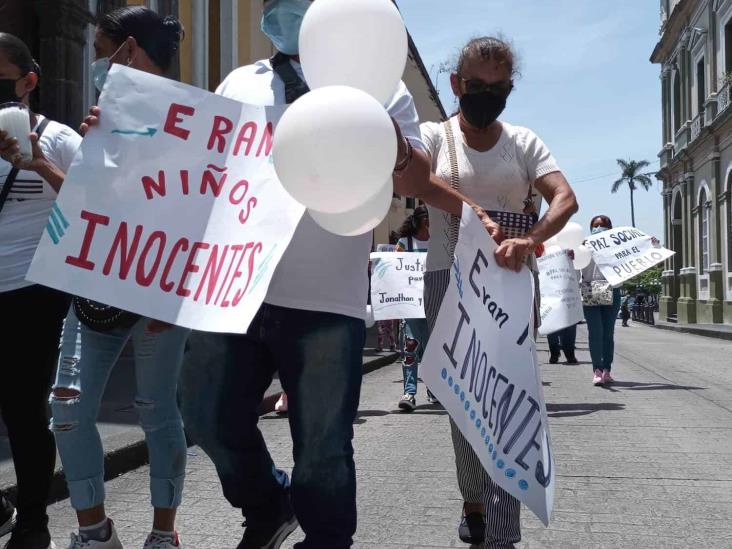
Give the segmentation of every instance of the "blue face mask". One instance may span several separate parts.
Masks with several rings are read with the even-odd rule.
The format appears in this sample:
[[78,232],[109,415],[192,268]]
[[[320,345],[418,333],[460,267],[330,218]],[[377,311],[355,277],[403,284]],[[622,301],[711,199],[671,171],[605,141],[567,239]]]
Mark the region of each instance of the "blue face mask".
[[125,44],[124,42],[114,53],[111,57],[103,57],[96,60],[91,64],[91,77],[96,88],[100,93],[104,86],[110,68],[112,63],[111,61],[119,52]]
[[591,233],[593,234],[597,234],[605,231],[608,230],[606,227],[602,226],[597,226],[599,227],[594,227],[591,229]]
[[311,4],[310,0],[271,0],[265,7],[261,25],[262,32],[268,36],[278,51],[287,55],[296,55],[300,52],[298,42],[300,29],[305,13]]

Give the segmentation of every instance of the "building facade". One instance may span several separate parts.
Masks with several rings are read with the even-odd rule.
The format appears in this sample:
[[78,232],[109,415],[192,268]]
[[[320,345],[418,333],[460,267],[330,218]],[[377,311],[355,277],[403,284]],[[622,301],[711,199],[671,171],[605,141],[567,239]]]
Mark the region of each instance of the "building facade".
[[[235,68],[272,55],[273,49],[268,39],[259,29],[262,12],[262,0],[0,0],[0,30],[17,35],[28,44],[43,70],[41,85],[32,100],[34,110],[76,128],[96,98],[96,93],[89,74],[90,65],[94,58],[94,20],[97,15],[125,5],[144,5],[165,15],[176,15],[187,32],[181,44],[178,61],[171,70],[170,76],[204,89],[214,90],[225,76]],[[413,95],[421,120],[443,120],[445,113],[415,45],[410,39],[409,58],[403,79]],[[374,242],[388,242],[390,232],[397,229],[415,206],[414,200],[395,196],[386,219],[374,232]]]
[[663,144],[659,154],[660,170],[657,177],[662,181],[665,224],[665,240],[676,253],[665,265],[660,311],[661,320],[683,323],[732,323],[732,133],[732,0],[661,0],[661,17],[660,38],[651,56],[651,61],[661,66]]

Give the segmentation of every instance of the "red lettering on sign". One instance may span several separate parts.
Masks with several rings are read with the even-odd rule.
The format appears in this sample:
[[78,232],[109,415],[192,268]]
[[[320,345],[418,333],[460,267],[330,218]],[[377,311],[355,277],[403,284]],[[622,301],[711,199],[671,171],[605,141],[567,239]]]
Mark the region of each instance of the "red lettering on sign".
[[241,255],[239,259],[236,267],[232,276],[230,280],[226,291],[224,295],[220,306],[223,308],[229,307],[230,303],[227,299],[232,286],[235,280],[240,277],[243,273],[240,269],[242,263],[246,255],[246,251],[253,247],[254,243],[251,242],[247,243],[244,251]]
[[265,156],[269,156],[271,152],[273,143],[273,126],[270,121],[266,126],[258,149],[256,155],[258,157],[264,153]]
[[183,140],[187,140],[190,134],[190,131],[177,125],[183,121],[182,115],[189,116],[193,116],[195,112],[194,108],[189,106],[173,103],[170,108],[168,114],[164,127],[164,131]]
[[218,152],[223,154],[226,143],[225,135],[231,133],[234,127],[233,122],[228,118],[221,116],[215,116],[212,129],[207,146],[208,150],[212,150],[216,146]]
[[188,297],[191,293],[190,289],[185,288],[188,276],[199,271],[200,267],[195,264],[196,257],[198,249],[208,249],[210,245],[207,243],[198,241],[193,243],[190,252],[180,279],[176,294],[182,297]]
[[131,268],[136,255],[143,228],[140,224],[136,226],[132,242],[128,247],[128,226],[127,222],[121,222],[104,265],[103,270],[103,275],[108,276],[112,270],[114,262],[115,256],[119,250],[120,259],[119,278],[125,281]]
[[244,296],[250,284],[253,275],[256,257],[257,254],[261,252],[263,248],[263,244],[259,242],[254,245],[252,250],[249,255],[248,266],[248,276],[244,288],[237,291],[232,302],[233,306],[237,306],[241,300]]
[[168,278],[178,253],[182,251],[187,251],[189,246],[189,242],[187,238],[180,238],[174,245],[161,275],[160,286],[163,291],[168,292],[172,291],[175,285],[176,284],[168,279]]
[[[198,301],[203,290],[207,285],[205,303],[208,305],[219,282],[219,278],[228,252],[229,246],[225,244],[219,261],[219,245],[213,245],[209,258],[201,278],[198,288],[194,297],[194,301]],[[208,285],[206,283],[208,279]]]
[[153,190],[160,196],[166,196],[166,185],[165,172],[161,169],[158,173],[158,181],[155,181],[151,176],[142,176],[142,183],[145,194],[148,200],[153,199]]
[[93,270],[95,266],[88,258],[93,237],[97,224],[107,226],[110,220],[110,217],[83,210],[79,216],[88,223],[84,235],[80,252],[78,256],[67,256],[65,262],[70,265],[88,270]]
[[[206,187],[210,187],[212,189],[214,196],[218,198],[227,178],[227,174],[223,173],[228,169],[226,167],[220,168],[210,163],[207,168],[203,173],[200,189],[200,194],[203,195],[206,193]],[[217,181],[215,171],[222,172],[221,179]]]
[[240,128],[234,150],[234,156],[238,155],[242,145],[246,144],[246,148],[244,153],[247,157],[250,154],[257,130],[257,122],[249,121]]
[[[159,230],[153,232],[149,237],[142,251],[137,264],[136,275],[136,280],[138,284],[144,287],[149,287],[155,278],[160,265],[165,248],[166,240],[166,236],[164,232]],[[145,274],[147,256],[157,241],[158,247],[153,263],[147,274]]]

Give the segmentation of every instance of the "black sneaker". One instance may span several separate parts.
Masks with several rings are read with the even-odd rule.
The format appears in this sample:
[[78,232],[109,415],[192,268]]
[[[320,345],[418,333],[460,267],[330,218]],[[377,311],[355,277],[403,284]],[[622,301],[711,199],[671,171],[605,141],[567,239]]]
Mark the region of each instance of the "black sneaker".
[[551,353],[550,356],[549,363],[552,364],[557,364],[558,362],[560,357],[559,353]]
[[265,526],[247,526],[241,542],[236,549],[279,549],[283,543],[298,526],[298,522],[292,510],[290,510],[288,514],[281,517],[281,520],[273,524]]
[[464,543],[473,544],[482,544],[485,536],[485,519],[481,513],[470,513],[462,517],[458,530],[459,537]]
[[10,539],[4,547],[4,549],[57,549],[51,538],[50,533],[46,526],[40,527],[25,527],[20,523],[13,531]]
[[579,364],[574,352],[570,352],[565,352],[566,362],[566,364],[571,365],[575,365]]
[[11,532],[15,526],[17,521],[17,512],[13,505],[0,493],[0,537],[4,536]]
[[414,395],[404,394],[400,400],[398,404],[398,408],[403,411],[408,412],[412,412],[416,407],[416,400]]

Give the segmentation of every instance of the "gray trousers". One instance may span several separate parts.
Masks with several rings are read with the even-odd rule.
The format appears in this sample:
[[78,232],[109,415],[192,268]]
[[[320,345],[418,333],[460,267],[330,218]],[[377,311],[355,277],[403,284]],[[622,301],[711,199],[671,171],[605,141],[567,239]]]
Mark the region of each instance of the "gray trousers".
[[[485,545],[486,549],[501,549],[509,547],[521,540],[520,525],[520,502],[499,486],[490,478],[470,444],[464,437],[455,423],[450,419],[452,439],[454,450],[458,484],[464,501],[468,503],[482,503],[485,509],[486,522]],[[450,282],[450,270],[425,272],[424,283],[424,300],[429,333],[433,330],[441,304]]]

